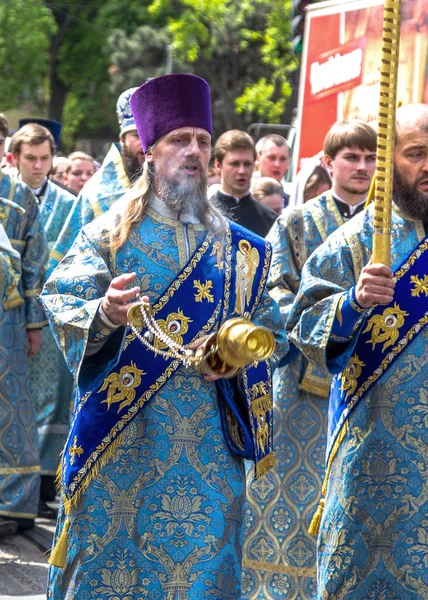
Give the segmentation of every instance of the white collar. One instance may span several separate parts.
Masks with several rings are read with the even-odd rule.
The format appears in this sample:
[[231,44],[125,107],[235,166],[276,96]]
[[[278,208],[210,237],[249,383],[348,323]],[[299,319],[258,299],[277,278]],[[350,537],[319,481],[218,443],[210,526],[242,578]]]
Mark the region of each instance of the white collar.
[[333,193],[333,197],[340,202],[347,205],[349,208],[351,218],[352,217],[360,206],[365,204],[366,200],[367,199],[364,199],[359,203],[355,205],[352,205],[347,202],[341,198],[335,193]]

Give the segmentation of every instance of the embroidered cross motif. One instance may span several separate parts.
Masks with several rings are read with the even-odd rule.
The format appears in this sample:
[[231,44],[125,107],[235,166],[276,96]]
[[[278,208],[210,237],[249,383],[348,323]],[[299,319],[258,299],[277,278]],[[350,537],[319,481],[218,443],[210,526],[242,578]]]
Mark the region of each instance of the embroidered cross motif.
[[79,456],[84,452],[83,448],[81,446],[77,446],[77,436],[74,436],[73,445],[70,447],[68,451],[71,456],[70,460],[70,464],[73,466],[76,455]]
[[211,280],[209,280],[202,284],[200,280],[194,280],[193,285],[197,290],[197,292],[195,295],[195,302],[202,302],[205,298],[209,302],[214,302],[214,297],[211,292],[212,290],[213,284]]
[[415,276],[411,276],[410,279],[414,287],[411,291],[412,296],[416,296],[419,297],[421,293],[426,294],[424,295],[428,296],[428,275],[425,275],[421,280],[416,274]]

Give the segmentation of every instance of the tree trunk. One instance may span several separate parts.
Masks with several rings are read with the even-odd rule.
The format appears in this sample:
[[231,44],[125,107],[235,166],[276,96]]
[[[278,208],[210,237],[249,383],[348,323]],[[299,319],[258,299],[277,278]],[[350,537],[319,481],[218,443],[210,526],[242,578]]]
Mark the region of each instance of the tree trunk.
[[46,4],[52,11],[58,26],[57,32],[51,43],[50,54],[49,82],[50,94],[48,109],[48,118],[62,122],[62,118],[63,110],[68,89],[59,78],[57,73],[58,59],[58,52],[64,37],[66,31],[72,20],[70,14],[63,11],[52,10],[50,4],[46,2]]
[[48,118],[58,121],[62,122],[62,115],[66,97],[68,90],[64,84],[58,79],[57,74],[55,69],[50,72],[50,99],[48,109]]

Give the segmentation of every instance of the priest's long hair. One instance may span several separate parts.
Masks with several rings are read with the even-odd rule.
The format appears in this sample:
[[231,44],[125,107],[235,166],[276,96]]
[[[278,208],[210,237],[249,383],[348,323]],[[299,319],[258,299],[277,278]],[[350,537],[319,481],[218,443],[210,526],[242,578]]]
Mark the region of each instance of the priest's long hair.
[[[120,201],[121,205],[117,220],[108,244],[113,251],[119,250],[128,238],[132,229],[140,223],[146,210],[150,198],[154,193],[154,182],[155,164],[145,161],[142,167],[142,173],[130,190],[124,196]],[[204,177],[193,199],[187,190],[180,190],[180,185],[176,186],[166,181],[160,184],[162,198],[167,206],[180,213],[185,208],[190,206],[195,215],[206,228],[210,234],[218,239],[223,240],[227,229],[226,219],[219,208],[207,197],[207,181]]]

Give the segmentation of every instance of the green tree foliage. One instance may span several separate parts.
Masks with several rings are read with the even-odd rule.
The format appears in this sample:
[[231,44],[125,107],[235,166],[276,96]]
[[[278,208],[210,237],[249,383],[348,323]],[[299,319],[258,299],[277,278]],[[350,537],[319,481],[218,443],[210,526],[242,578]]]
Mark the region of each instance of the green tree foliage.
[[280,122],[291,92],[288,75],[297,68],[297,61],[291,50],[290,27],[291,0],[155,0],[149,10],[154,14],[171,12],[169,28],[173,38],[174,51],[178,57],[191,65],[194,72],[206,78],[212,87],[214,113],[219,121],[216,126],[221,130],[237,127],[242,128],[255,119],[273,123]]
[[168,65],[171,48],[171,37],[166,28],[157,28],[147,25],[143,25],[130,34],[121,29],[116,29],[110,36],[108,40],[108,47],[111,65],[109,69],[111,80],[111,88],[115,96],[118,96],[121,92],[130,87],[140,85],[148,79],[166,74],[169,69]]
[[172,70],[198,73],[211,85],[216,134],[233,127],[244,128],[252,121],[281,122],[290,93],[290,75],[296,67],[296,59],[291,51],[290,30],[291,0],[126,0],[0,0],[0,29],[1,110],[19,104],[23,96],[48,103],[48,116],[64,122],[63,140],[70,149],[77,134],[115,136],[117,132],[115,105],[117,97],[123,90],[147,79],[167,72],[167,47],[173,45]]
[[[63,142],[70,148],[77,133],[88,135],[103,132],[107,136],[117,136],[117,124],[115,112],[115,104],[119,93],[133,84],[126,81],[120,81],[112,92],[111,78],[118,75],[119,69],[112,59],[111,53],[120,49],[109,45],[108,41],[111,37],[117,41],[120,37],[124,40],[131,39],[139,24],[155,20],[147,11],[150,0],[129,0],[125,3],[118,0],[63,0],[59,2],[46,2],[57,22],[57,35],[52,39],[50,83],[51,97],[48,116],[64,121]],[[140,47],[138,55],[140,59],[144,52],[144,47]],[[153,41],[146,36],[145,41],[153,46]]]
[[17,105],[17,99],[33,101],[41,106],[45,100],[41,91],[41,83],[47,71],[49,63],[49,55],[50,37],[55,31],[56,25],[51,13],[44,5],[43,0],[1,0],[0,5],[0,71],[1,75],[0,92],[0,111],[7,110]]

